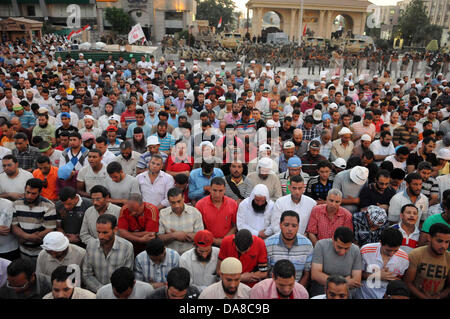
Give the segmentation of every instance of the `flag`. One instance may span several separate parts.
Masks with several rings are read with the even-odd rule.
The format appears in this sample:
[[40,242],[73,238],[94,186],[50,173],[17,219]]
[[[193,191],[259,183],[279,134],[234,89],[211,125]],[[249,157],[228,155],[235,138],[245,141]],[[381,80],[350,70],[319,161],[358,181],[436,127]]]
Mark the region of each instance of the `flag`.
[[81,34],[83,30],[84,29],[80,29],[76,31],[75,32],[75,36],[77,36],[81,35]]
[[217,28],[220,28],[222,23],[222,17],[221,15]]
[[131,30],[128,35],[128,40],[129,44],[131,44],[137,41],[145,36],[142,29],[141,25],[138,23],[137,25],[133,26]]
[[91,26],[89,25],[85,25],[82,29],[84,30],[82,31],[87,31],[91,29]]
[[75,30],[72,30],[67,37],[67,38],[70,42],[71,37],[75,34]]
[[305,36],[306,35],[306,31],[307,25],[306,23],[303,30],[302,36]]

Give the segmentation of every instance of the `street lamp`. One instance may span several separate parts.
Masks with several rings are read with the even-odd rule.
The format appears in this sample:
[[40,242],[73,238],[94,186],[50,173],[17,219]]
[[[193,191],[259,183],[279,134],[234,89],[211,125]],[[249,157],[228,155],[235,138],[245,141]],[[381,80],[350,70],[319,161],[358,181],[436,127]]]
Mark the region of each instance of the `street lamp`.
[[301,4],[300,19],[300,26],[299,41],[299,45],[303,44],[302,43],[303,27],[303,10],[304,0],[301,0]]

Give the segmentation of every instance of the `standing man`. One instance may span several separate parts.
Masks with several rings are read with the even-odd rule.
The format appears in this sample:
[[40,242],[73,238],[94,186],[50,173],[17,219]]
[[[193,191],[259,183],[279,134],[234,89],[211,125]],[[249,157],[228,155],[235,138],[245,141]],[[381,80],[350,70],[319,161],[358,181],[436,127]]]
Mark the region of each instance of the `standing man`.
[[267,250],[264,241],[259,237],[253,236],[249,230],[245,229],[241,229],[234,235],[226,236],[223,240],[220,249],[217,267],[217,272],[219,272],[221,262],[228,257],[234,257],[239,259],[242,265],[241,281],[251,287],[252,287],[258,282],[266,278],[268,273],[267,260]]
[[280,220],[280,233],[275,234],[265,240],[268,262],[269,274],[277,261],[282,259],[286,259],[292,262],[295,268],[295,280],[305,287],[308,286],[310,278],[311,264],[313,253],[313,246],[308,238],[298,233],[299,224],[300,220],[297,212],[291,210],[287,210],[282,213]]
[[24,197],[13,202],[13,219],[11,225],[12,233],[18,237],[21,257],[26,259],[30,259],[35,266],[39,254],[42,249],[41,245],[46,234],[52,231],[56,230],[56,223],[57,217],[54,204],[40,195],[43,187],[43,182],[35,178],[31,178],[26,183]]
[[97,218],[96,225],[98,238],[92,240],[87,244],[85,260],[82,273],[83,282],[89,290],[95,293],[104,285],[110,283],[110,278],[113,272],[118,268],[123,266],[131,269],[133,266],[133,245],[128,241],[115,235],[117,228],[116,217],[109,214],[103,214]]
[[88,154],[88,159],[89,165],[84,166],[78,173],[77,178],[77,189],[79,194],[84,197],[89,197],[89,194],[92,188],[97,185],[105,185],[108,178],[106,167],[102,162],[102,154],[100,150],[96,149],[91,149]]
[[277,200],[274,205],[270,220],[270,226],[265,232],[268,236],[280,232],[280,218],[283,212],[288,210],[292,210],[298,213],[300,218],[300,223],[298,233],[304,235],[309,221],[311,210],[317,203],[311,198],[303,194],[305,189],[303,178],[299,175],[291,177],[289,186],[290,194],[282,197]]
[[129,195],[135,193],[140,194],[139,184],[138,183],[136,177],[131,176],[124,173],[121,164],[113,161],[107,165],[106,170],[109,176],[106,180],[105,185],[110,190],[111,194],[111,203],[122,206],[127,202]]
[[356,290],[355,295],[356,299],[382,299],[385,294],[387,286],[390,281],[402,279],[403,275],[409,266],[409,261],[407,253],[400,249],[403,238],[401,232],[394,228],[386,228],[381,234],[380,243],[371,243],[363,246],[360,251],[362,256],[363,268],[362,278],[363,280],[361,287]]
[[26,134],[22,133],[17,133],[14,137],[14,141],[16,148],[12,150],[12,154],[18,159],[19,167],[27,171],[32,172],[36,167],[36,161],[40,154],[39,149],[33,146],[30,146]]
[[315,296],[323,293],[327,280],[330,275],[342,275],[347,281],[349,288],[358,288],[360,285],[363,266],[359,248],[353,243],[353,232],[348,227],[338,227],[335,232],[333,238],[329,238],[318,241],[314,249],[311,272],[312,285],[310,294]]
[[149,203],[143,202],[142,197],[139,193],[130,193],[126,204],[122,207],[118,221],[118,234],[132,243],[134,247],[135,255],[136,255],[145,250],[146,244],[151,240],[155,238],[158,231],[158,225],[159,213],[157,208],[153,205]]
[[140,174],[136,177],[138,181],[141,193],[143,197],[144,201],[155,205],[158,209],[162,209],[169,206],[167,195],[168,190],[174,186],[174,179],[171,175],[166,173],[162,171],[163,165],[163,157],[157,154],[153,154],[150,159],[148,172],[144,172]]
[[4,172],[0,174],[0,197],[13,201],[17,200],[23,197],[23,191],[25,187],[26,182],[34,176],[31,173],[20,168],[16,156],[9,154],[4,156],[2,160],[2,164]]
[[233,257],[229,257],[224,259],[220,265],[220,271],[217,273],[220,275],[221,281],[220,281],[209,286],[203,290],[198,299],[249,299],[250,295],[251,288],[244,284],[240,282],[241,278],[242,269],[242,265],[239,259]]
[[274,265],[272,278],[266,279],[256,284],[252,289],[250,293],[250,299],[308,299],[309,296],[307,291],[304,286],[295,281],[295,276],[296,272],[293,263],[285,259],[284,260],[280,260]]
[[428,204],[428,198],[421,193],[422,185],[423,181],[419,173],[412,173],[407,175],[405,179],[407,187],[403,192],[400,192],[393,196],[390,201],[389,208],[388,220],[392,223],[398,223],[400,219],[399,216],[401,208],[406,204],[414,204],[418,208],[419,214],[416,224],[417,227],[426,219],[429,205]]
[[205,229],[210,230],[214,237],[213,244],[216,246],[220,247],[223,238],[236,232],[236,219],[238,207],[236,201],[224,195],[225,193],[225,180],[221,177],[216,177],[211,180],[210,195],[198,201],[195,207],[201,212]]
[[426,245],[412,250],[409,254],[410,265],[405,275],[404,280],[407,284],[412,294],[416,297],[422,299],[447,299],[450,292],[449,280],[450,282],[450,274],[448,270],[450,266],[450,253],[447,251],[450,243],[450,229],[446,224],[438,223],[430,227],[429,233],[430,237],[430,242]]
[[193,243],[196,233],[204,229],[202,219],[202,215],[196,207],[189,206],[184,203],[184,199],[183,192],[178,188],[174,187],[169,190],[167,195],[170,207],[165,208],[160,211],[159,226],[158,237],[165,243],[166,247],[173,249],[181,255],[188,250],[193,248]]
[[314,207],[311,211],[311,213],[306,231],[307,236],[311,241],[314,247],[319,239],[332,238],[336,229],[343,226],[353,230],[352,219],[352,215],[349,211],[339,205],[342,203],[342,193],[337,189],[331,189],[328,193],[326,203]]

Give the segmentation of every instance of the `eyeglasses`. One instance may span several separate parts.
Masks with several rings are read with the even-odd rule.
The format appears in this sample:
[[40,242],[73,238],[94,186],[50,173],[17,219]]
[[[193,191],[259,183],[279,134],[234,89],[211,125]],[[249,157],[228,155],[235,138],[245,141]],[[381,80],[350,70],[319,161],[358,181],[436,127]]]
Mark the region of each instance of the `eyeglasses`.
[[7,279],[6,286],[6,287],[11,289],[15,289],[19,290],[20,289],[24,289],[28,286],[30,282],[28,281],[22,286],[16,287],[18,286],[11,286],[10,282]]

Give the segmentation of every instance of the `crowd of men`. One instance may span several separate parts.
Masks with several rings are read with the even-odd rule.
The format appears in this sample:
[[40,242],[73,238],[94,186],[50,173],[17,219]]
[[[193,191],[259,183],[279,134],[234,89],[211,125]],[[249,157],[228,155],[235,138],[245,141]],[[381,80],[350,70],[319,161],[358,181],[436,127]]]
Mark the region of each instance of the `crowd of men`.
[[446,74],[426,75],[422,78],[392,77],[387,69],[371,78],[322,74],[314,83],[287,76],[284,69],[275,73],[268,63],[260,71],[253,60],[245,69],[239,61],[234,65],[222,63],[217,71],[209,61],[201,66],[196,62],[188,68],[184,60],[167,63],[164,58],[123,58],[92,61],[79,54],[78,59],[54,57],[58,45],[49,41],[30,45],[6,42],[1,45],[0,65],[0,298],[17,299],[225,299],[372,299],[393,298],[447,299],[450,291],[450,96]]

